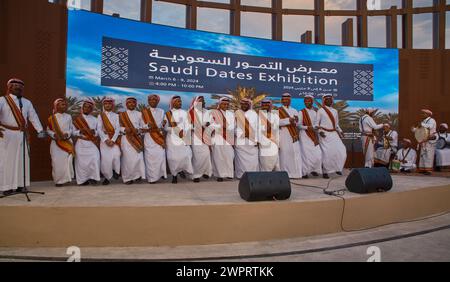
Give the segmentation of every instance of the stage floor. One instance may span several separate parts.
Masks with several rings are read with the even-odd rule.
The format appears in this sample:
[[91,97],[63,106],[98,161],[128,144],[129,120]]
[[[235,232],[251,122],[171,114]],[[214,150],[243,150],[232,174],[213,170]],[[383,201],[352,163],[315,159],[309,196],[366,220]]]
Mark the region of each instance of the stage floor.
[[[368,247],[375,246],[380,249],[382,262],[395,261],[439,261],[446,262],[450,261],[450,214],[445,214],[408,222],[395,224],[356,232],[344,232],[332,234],[277,240],[224,244],[166,247],[91,247],[81,248],[81,261],[132,261],[142,261],[146,262],[157,261],[211,261],[252,262],[309,262],[313,261],[336,262],[344,262],[348,261],[365,262],[371,256],[367,254]],[[0,262],[33,261],[68,261],[67,248],[0,248]]]
[[323,189],[329,185],[329,191],[345,189],[346,170],[345,175],[327,180],[320,178],[293,181],[291,198],[283,201],[246,202],[240,198],[238,191],[238,181],[226,181],[221,183],[211,180],[195,183],[183,179],[177,184],[170,183],[125,185],[118,182],[108,186],[71,186],[58,188],[49,182],[33,183],[31,190],[44,191],[45,195],[30,195],[32,201],[28,203],[24,195],[16,195],[0,200],[0,247],[65,247],[73,245],[83,247],[146,247],[221,244],[285,239],[352,231],[410,220],[450,211],[450,177],[393,175],[393,188],[389,192],[360,195],[347,191],[340,197],[323,194]]
[[[189,180],[180,179],[178,184],[173,184],[168,180],[155,184],[149,184],[145,182],[141,184],[127,185],[117,181],[107,186],[76,186],[55,187],[52,182],[33,182],[30,190],[46,192],[44,196],[30,194],[31,202],[27,202],[22,194],[0,199],[0,206],[14,206],[18,205],[46,207],[97,207],[102,206],[115,207],[172,206],[234,204],[242,204],[246,202],[240,198],[238,191],[239,180],[226,180],[222,182],[217,182],[213,179],[203,180],[199,183],[194,183]],[[291,181],[292,193],[290,199],[282,202],[296,202],[335,199],[321,191],[329,185],[329,191],[345,189],[345,179],[349,172],[344,170],[344,176],[335,175],[329,180],[321,178],[300,179]],[[430,187],[450,185],[450,177],[401,175],[393,174],[393,189],[387,193],[403,192]],[[347,198],[372,196],[352,193],[347,190],[343,196]]]

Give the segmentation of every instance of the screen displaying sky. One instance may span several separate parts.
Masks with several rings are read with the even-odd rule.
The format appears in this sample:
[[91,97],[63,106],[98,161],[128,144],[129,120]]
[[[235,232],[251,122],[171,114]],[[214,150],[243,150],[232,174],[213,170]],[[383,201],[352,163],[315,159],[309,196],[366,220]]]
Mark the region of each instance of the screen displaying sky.
[[[148,94],[153,93],[161,94],[161,107],[167,109],[170,98],[174,94],[182,96],[185,108],[189,105],[191,100],[197,93],[124,88],[101,86],[102,38],[108,37],[139,42],[209,51],[287,59],[342,63],[372,64],[374,69],[374,101],[369,103],[362,101],[348,101],[349,106],[348,110],[356,110],[365,107],[379,108],[383,112],[398,113],[398,49],[344,47],[327,45],[313,45],[290,42],[276,41],[240,36],[233,36],[225,34],[197,31],[160,25],[145,23],[77,10],[69,10],[69,18],[67,60],[67,96],[76,97],[86,97],[111,96],[121,101],[128,96],[135,96],[141,104],[146,101]],[[293,107],[303,108],[303,99],[294,99]],[[208,103],[212,103],[208,97],[208,93],[204,93]]]

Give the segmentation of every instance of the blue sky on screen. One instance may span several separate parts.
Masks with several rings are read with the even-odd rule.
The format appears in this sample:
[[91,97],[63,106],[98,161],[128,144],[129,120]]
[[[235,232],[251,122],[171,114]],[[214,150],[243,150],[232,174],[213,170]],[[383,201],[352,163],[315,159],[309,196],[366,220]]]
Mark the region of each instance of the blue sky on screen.
[[[82,11],[70,10],[69,15],[68,43],[67,56],[67,95],[76,97],[93,96],[111,96],[121,101],[128,96],[133,96],[143,103],[149,93],[158,93],[161,97],[161,107],[166,108],[171,95],[182,95],[184,107],[188,106],[193,96],[199,93],[162,91],[156,90],[109,87],[100,85],[101,59],[102,36],[127,40],[211,51],[280,58],[332,62],[374,64],[374,102],[350,101],[349,106],[354,110],[368,106],[378,108],[384,112],[398,112],[398,49],[370,48],[359,48],[324,45],[310,45],[291,42],[275,41],[246,37],[238,37],[224,34],[196,31],[166,26],[145,23]],[[303,108],[303,99],[294,99],[293,106],[297,108]]]

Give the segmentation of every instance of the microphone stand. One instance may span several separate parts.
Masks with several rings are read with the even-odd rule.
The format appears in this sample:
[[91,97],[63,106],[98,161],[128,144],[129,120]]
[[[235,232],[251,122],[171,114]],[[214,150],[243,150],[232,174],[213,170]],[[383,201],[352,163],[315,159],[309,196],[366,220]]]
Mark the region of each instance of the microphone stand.
[[[0,198],[8,197],[11,196],[19,194],[24,194],[26,197],[28,202],[32,201],[31,200],[28,195],[29,194],[38,194],[43,195],[46,193],[44,192],[29,191],[27,188],[26,181],[26,158],[25,150],[28,150],[28,153],[30,153],[29,148],[30,147],[26,144],[27,140],[27,134],[26,127],[23,132],[22,150],[23,164],[23,185],[22,189],[19,189],[15,191],[10,194],[1,196]],[[23,117],[23,106],[21,98],[23,97],[18,97],[20,110]]]

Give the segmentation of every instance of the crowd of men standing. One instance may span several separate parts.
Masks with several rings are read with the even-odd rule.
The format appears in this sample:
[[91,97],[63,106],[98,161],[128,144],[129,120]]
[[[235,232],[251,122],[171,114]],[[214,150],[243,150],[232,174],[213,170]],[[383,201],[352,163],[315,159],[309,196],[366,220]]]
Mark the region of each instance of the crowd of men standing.
[[[198,96],[193,99],[188,110],[183,110],[181,96],[172,96],[168,112],[158,107],[160,96],[151,94],[148,98],[148,106],[141,111],[136,111],[137,101],[132,96],[125,99],[126,110],[119,113],[114,112],[114,100],[108,97],[103,100],[103,108],[98,117],[93,116],[94,102],[88,98],[83,101],[79,115],[73,118],[67,112],[67,101],[62,98],[54,100],[53,113],[47,120],[47,129],[43,128],[30,101],[23,97],[24,82],[18,79],[11,79],[8,83],[8,94],[0,98],[0,149],[11,155],[7,164],[2,160],[0,167],[1,191],[10,192],[23,186],[20,149],[23,141],[20,137],[26,130],[28,119],[41,137],[45,134],[51,138],[50,151],[52,163],[52,176],[57,187],[67,184],[75,177],[78,185],[97,184],[100,180],[105,186],[120,176],[125,184],[144,182],[155,183],[171,173],[173,183],[177,183],[180,177],[189,177],[195,182],[214,176],[220,182],[225,179],[240,178],[247,171],[287,171],[290,178],[306,178],[310,175],[328,178],[331,173],[341,174],[346,160],[346,149],[341,140],[342,135],[337,112],[333,107],[333,97],[329,95],[322,96],[322,105],[318,111],[313,105],[315,99],[311,96],[305,97],[305,108],[299,112],[291,106],[291,94],[282,94],[282,107],[274,110],[270,99],[262,100],[260,110],[254,111],[251,99],[241,99],[239,110],[231,111],[229,98],[224,97],[219,100],[217,108],[207,110],[204,97]],[[29,154],[25,151],[26,172],[29,176]],[[23,102],[23,108],[19,108],[19,101]]]
[[[192,100],[188,110],[183,110],[181,96],[171,97],[168,112],[158,107],[161,98],[155,94],[148,96],[148,105],[141,110],[137,110],[137,101],[133,96],[125,100],[126,110],[118,113],[114,112],[114,99],[106,97],[102,102],[102,110],[96,118],[93,114],[95,103],[88,97],[82,103],[80,113],[73,118],[67,112],[67,101],[63,98],[55,99],[53,106],[53,114],[47,119],[47,129],[43,128],[31,102],[22,96],[25,82],[12,78],[7,84],[8,94],[0,98],[0,191],[7,194],[30,184],[28,145],[25,138],[29,120],[41,138],[51,137],[50,151],[52,164],[52,174],[56,187],[71,183],[75,176],[78,185],[96,184],[101,181],[105,186],[120,176],[125,184],[139,183],[145,180],[150,183],[155,183],[172,175],[172,183],[178,183],[178,177],[191,178],[195,183],[214,176],[220,183],[226,179],[241,178],[246,171],[286,171],[290,178],[307,178],[311,176],[327,178],[333,173],[341,175],[347,157],[346,148],[342,142],[343,132],[339,125],[338,113],[333,107],[333,95],[323,95],[320,109],[314,108],[314,96],[304,96],[305,108],[299,111],[291,107],[291,94],[283,93],[280,108],[274,110],[271,99],[262,100],[259,110],[254,110],[251,99],[242,99],[238,110],[230,110],[230,99],[226,97],[220,99],[216,108],[207,109],[204,97],[199,95]],[[398,149],[398,135],[389,124],[377,124],[373,117],[375,109],[366,109],[359,122],[365,163],[365,168],[377,165],[389,166],[394,159],[399,162],[402,171],[413,171],[416,167],[416,153],[409,139],[402,139],[402,148]],[[441,124],[438,131],[430,110],[423,109],[421,123],[412,130],[422,127],[428,128],[429,137],[419,144],[419,172],[430,173],[434,164],[436,138],[448,139],[446,124]],[[436,151],[438,165],[450,164],[450,149]],[[377,131],[382,129],[382,138],[376,139]]]

